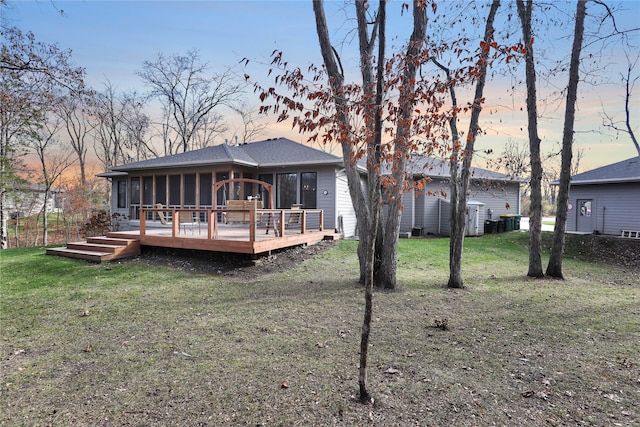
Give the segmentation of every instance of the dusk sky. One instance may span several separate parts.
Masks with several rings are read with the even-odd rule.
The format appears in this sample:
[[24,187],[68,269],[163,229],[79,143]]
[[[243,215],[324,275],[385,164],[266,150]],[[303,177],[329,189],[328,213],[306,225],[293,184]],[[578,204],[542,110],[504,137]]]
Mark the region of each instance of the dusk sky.
[[[146,90],[136,72],[145,60],[151,60],[158,54],[183,54],[190,50],[198,50],[202,59],[208,62],[214,72],[221,72],[227,67],[237,67],[239,73],[245,73],[237,64],[244,58],[250,58],[252,66],[247,70],[254,79],[262,79],[267,85],[266,68],[257,64],[268,61],[273,49],[282,50],[289,63],[305,68],[312,63],[321,64],[311,1],[72,1],[10,1],[2,9],[3,24],[34,32],[37,40],[72,50],[73,63],[86,69],[88,85],[100,91],[108,80],[120,91]],[[583,70],[601,69],[591,74],[600,84],[581,83],[577,107],[576,141],[584,150],[582,171],[638,155],[628,136],[605,132],[602,127],[602,109],[622,120],[624,97],[619,74],[628,65],[618,42],[606,45],[603,61],[599,66],[585,62]],[[506,141],[527,141],[523,86],[514,97],[508,91],[516,79],[525,79],[523,74],[496,78],[487,84],[485,109],[481,117],[481,125],[487,133],[478,142],[480,148],[492,147],[500,153]],[[562,90],[568,79],[567,75],[558,74],[546,84],[546,79],[539,79],[539,83],[546,86],[546,96],[540,96],[540,132],[547,150],[561,141],[564,105],[551,100],[562,97],[552,92]],[[575,11],[575,1],[565,5],[567,24],[555,29],[539,31],[534,47],[550,63],[555,59],[568,62],[573,22],[571,14]],[[343,1],[327,1],[327,17],[336,42],[347,40],[338,47],[347,67],[356,72],[355,43],[348,44],[347,30],[354,24],[346,19],[353,16],[352,6],[345,10]],[[407,14],[400,16],[400,2],[391,2],[388,8],[391,24],[389,30],[390,48],[406,40],[411,20]],[[624,12],[617,15],[619,28],[626,29],[640,26],[640,1],[610,2]],[[307,137],[290,130],[290,124],[275,125],[275,119],[268,119],[270,125],[263,138],[284,136],[304,142]],[[636,86],[631,105],[636,134],[640,132],[640,88]],[[630,36],[634,49],[630,54],[633,60],[639,53],[640,35],[637,31]],[[257,106],[259,101],[252,91],[247,91],[247,102]],[[586,55],[592,54],[597,45],[586,46]],[[589,3],[588,11],[596,12],[594,3]],[[390,34],[400,35],[394,43]],[[503,17],[509,13],[502,4]],[[640,63],[633,74],[640,74]]]

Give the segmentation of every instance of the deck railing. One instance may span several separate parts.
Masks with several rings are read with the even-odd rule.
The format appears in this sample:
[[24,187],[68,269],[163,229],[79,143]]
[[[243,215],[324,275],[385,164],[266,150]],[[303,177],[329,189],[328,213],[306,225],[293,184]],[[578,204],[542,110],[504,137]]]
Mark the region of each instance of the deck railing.
[[180,236],[180,227],[188,225],[192,227],[196,225],[199,227],[206,226],[208,239],[219,239],[220,223],[233,225],[242,224],[248,227],[250,242],[255,242],[258,231],[264,230],[267,235],[272,232],[273,238],[283,238],[291,234],[303,234],[313,231],[323,231],[324,216],[323,210],[317,209],[180,209],[170,208],[140,208],[140,236],[145,235],[147,230],[147,212],[152,217],[165,218],[161,221],[171,226],[172,232],[171,237],[189,238],[187,235]]

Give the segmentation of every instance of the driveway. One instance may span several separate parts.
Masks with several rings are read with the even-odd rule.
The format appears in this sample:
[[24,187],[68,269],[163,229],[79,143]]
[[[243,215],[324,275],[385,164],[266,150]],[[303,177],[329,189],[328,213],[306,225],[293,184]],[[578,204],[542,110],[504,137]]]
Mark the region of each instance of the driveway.
[[[555,221],[555,217],[543,217],[542,222],[543,222],[542,227],[542,231],[553,231],[554,229],[554,225],[544,224],[549,222],[554,223]],[[529,217],[522,217],[521,220],[520,227],[521,225],[521,230],[529,230]]]

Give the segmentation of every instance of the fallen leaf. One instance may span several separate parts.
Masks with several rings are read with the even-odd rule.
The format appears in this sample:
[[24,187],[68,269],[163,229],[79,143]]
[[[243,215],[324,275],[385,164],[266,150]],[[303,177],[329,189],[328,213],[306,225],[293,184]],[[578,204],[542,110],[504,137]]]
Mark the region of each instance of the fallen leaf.
[[522,397],[529,398],[529,397],[533,397],[535,394],[535,392],[531,390],[529,390],[521,393]]
[[86,317],[90,315],[90,313],[87,309],[85,312],[84,310],[80,316],[82,317]]
[[287,382],[282,382],[281,384],[281,388],[285,389],[289,388],[289,384],[288,386]]
[[93,349],[91,345],[92,344],[90,344],[86,346],[84,350],[86,352],[92,352],[93,350]]
[[391,375],[395,374],[399,374],[401,373],[400,370],[390,367],[384,372],[387,374],[391,374]]

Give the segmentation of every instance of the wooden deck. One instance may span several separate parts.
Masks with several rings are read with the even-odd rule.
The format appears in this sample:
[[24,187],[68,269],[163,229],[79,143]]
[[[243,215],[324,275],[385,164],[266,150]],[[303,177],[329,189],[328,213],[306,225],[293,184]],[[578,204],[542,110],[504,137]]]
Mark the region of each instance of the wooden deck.
[[[341,237],[332,230],[326,233],[323,229],[323,210],[286,209],[282,210],[263,209],[230,211],[221,209],[199,210],[177,209],[141,209],[140,230],[131,231],[109,232],[107,237],[139,240],[140,246],[148,246],[250,254],[260,254],[283,248],[316,243],[325,239],[337,239]],[[228,214],[230,219],[237,219],[239,211],[245,213],[241,222],[225,221]],[[185,223],[183,212],[190,214],[193,221]],[[171,221],[170,218],[180,218],[180,221]],[[145,220],[152,216],[155,220]],[[158,220],[162,215],[163,221]]]

